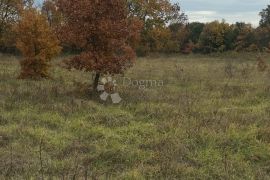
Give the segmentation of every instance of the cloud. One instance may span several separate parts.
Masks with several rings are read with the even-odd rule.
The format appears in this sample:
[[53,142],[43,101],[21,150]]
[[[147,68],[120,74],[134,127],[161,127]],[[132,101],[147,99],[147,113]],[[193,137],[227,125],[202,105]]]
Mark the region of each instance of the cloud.
[[258,14],[264,8],[269,4],[269,0],[172,0],[172,2],[178,2],[187,15],[188,15],[191,22],[196,21],[207,22],[215,20],[220,20],[224,19],[228,22],[232,23],[239,22],[245,22],[250,23],[256,26],[259,22],[260,18]]
[[218,13],[215,11],[194,11],[189,13],[193,13],[193,15],[200,16],[212,16]]
[[186,13],[188,16],[190,22],[208,22],[216,19],[217,12],[215,11],[187,11]]
[[[269,0],[170,0],[176,3],[180,3],[182,8],[188,16],[190,22],[198,21],[201,22],[210,22],[216,20],[220,20],[225,19],[228,23],[243,22],[250,23],[256,26],[259,24],[260,17],[258,16],[259,12],[269,4]],[[43,0],[35,0],[37,4],[41,4]]]
[[205,22],[203,23],[210,22],[215,20],[219,20],[220,21],[224,19],[226,22],[230,23],[241,22],[245,22],[250,23],[255,26],[257,26],[259,22],[260,18],[257,11],[249,12],[232,12],[228,13],[213,11],[186,11],[187,16],[188,15],[190,23],[191,22]]

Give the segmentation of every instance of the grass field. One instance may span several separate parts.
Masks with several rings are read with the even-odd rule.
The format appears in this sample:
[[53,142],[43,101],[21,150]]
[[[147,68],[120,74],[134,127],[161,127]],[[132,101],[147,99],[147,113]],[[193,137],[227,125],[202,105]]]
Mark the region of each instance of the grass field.
[[[19,73],[19,63],[16,57],[0,55],[0,179],[141,179],[225,179],[266,180],[270,178],[270,69],[264,72],[258,72],[256,65],[256,55],[230,53],[223,55],[217,54],[209,56],[198,55],[180,56],[155,56],[147,58],[139,58],[135,66],[124,75],[135,80],[163,80],[163,86],[140,89],[134,86],[126,86],[121,83],[123,77],[119,76],[115,77],[119,85],[118,90],[123,100],[120,104],[116,105],[101,102],[98,97],[88,90],[91,83],[91,74],[74,71],[70,72],[58,66],[61,58],[55,59],[51,74],[53,79],[40,81],[20,80],[16,79]],[[264,59],[270,59],[270,55],[263,55]]]

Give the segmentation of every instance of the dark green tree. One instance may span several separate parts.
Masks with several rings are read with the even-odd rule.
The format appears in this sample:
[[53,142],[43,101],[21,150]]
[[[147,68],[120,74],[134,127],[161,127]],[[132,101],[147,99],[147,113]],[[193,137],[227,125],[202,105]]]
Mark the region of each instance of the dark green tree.
[[259,14],[261,16],[260,25],[261,27],[265,27],[270,25],[270,5],[268,5],[267,8],[263,9]]
[[200,36],[202,32],[205,25],[204,23],[197,22],[193,22],[187,25],[187,26],[189,33],[190,31],[189,38],[194,44],[198,43],[199,39]]

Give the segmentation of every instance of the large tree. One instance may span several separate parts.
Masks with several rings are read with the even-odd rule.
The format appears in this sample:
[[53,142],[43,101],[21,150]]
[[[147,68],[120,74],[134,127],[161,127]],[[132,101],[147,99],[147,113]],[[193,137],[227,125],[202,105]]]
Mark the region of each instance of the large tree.
[[74,45],[81,49],[82,53],[66,61],[68,68],[74,68],[86,71],[94,71],[96,74],[95,80],[93,86],[94,90],[97,87],[99,78],[102,74],[115,74],[122,73],[133,64],[135,58],[135,54],[129,43],[138,36],[140,28],[140,23],[132,18],[128,17],[127,0],[72,0],[74,1],[66,0],[58,0],[57,6],[64,17],[64,21],[61,23],[60,32],[64,42]]

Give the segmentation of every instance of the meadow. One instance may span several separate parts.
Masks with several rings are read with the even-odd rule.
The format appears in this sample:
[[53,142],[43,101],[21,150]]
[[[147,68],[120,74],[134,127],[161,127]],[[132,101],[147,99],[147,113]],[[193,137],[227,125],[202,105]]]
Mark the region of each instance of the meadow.
[[[115,76],[118,84],[118,91],[123,100],[120,104],[113,104],[109,102],[102,102],[97,95],[89,90],[92,79],[92,74],[78,71],[68,71],[60,67],[62,57],[55,58],[51,72],[51,79],[38,81],[17,79],[20,70],[18,57],[4,55],[0,55],[0,179],[179,179],[225,179],[266,180],[270,178],[270,69],[260,72],[257,67],[256,54],[249,53],[241,54],[229,52],[224,54],[202,55],[155,55],[145,58],[138,58],[134,67],[128,70],[124,76],[136,80],[162,80],[164,85],[144,88],[122,84],[122,75]],[[261,56],[269,63],[270,55],[264,54]]]

